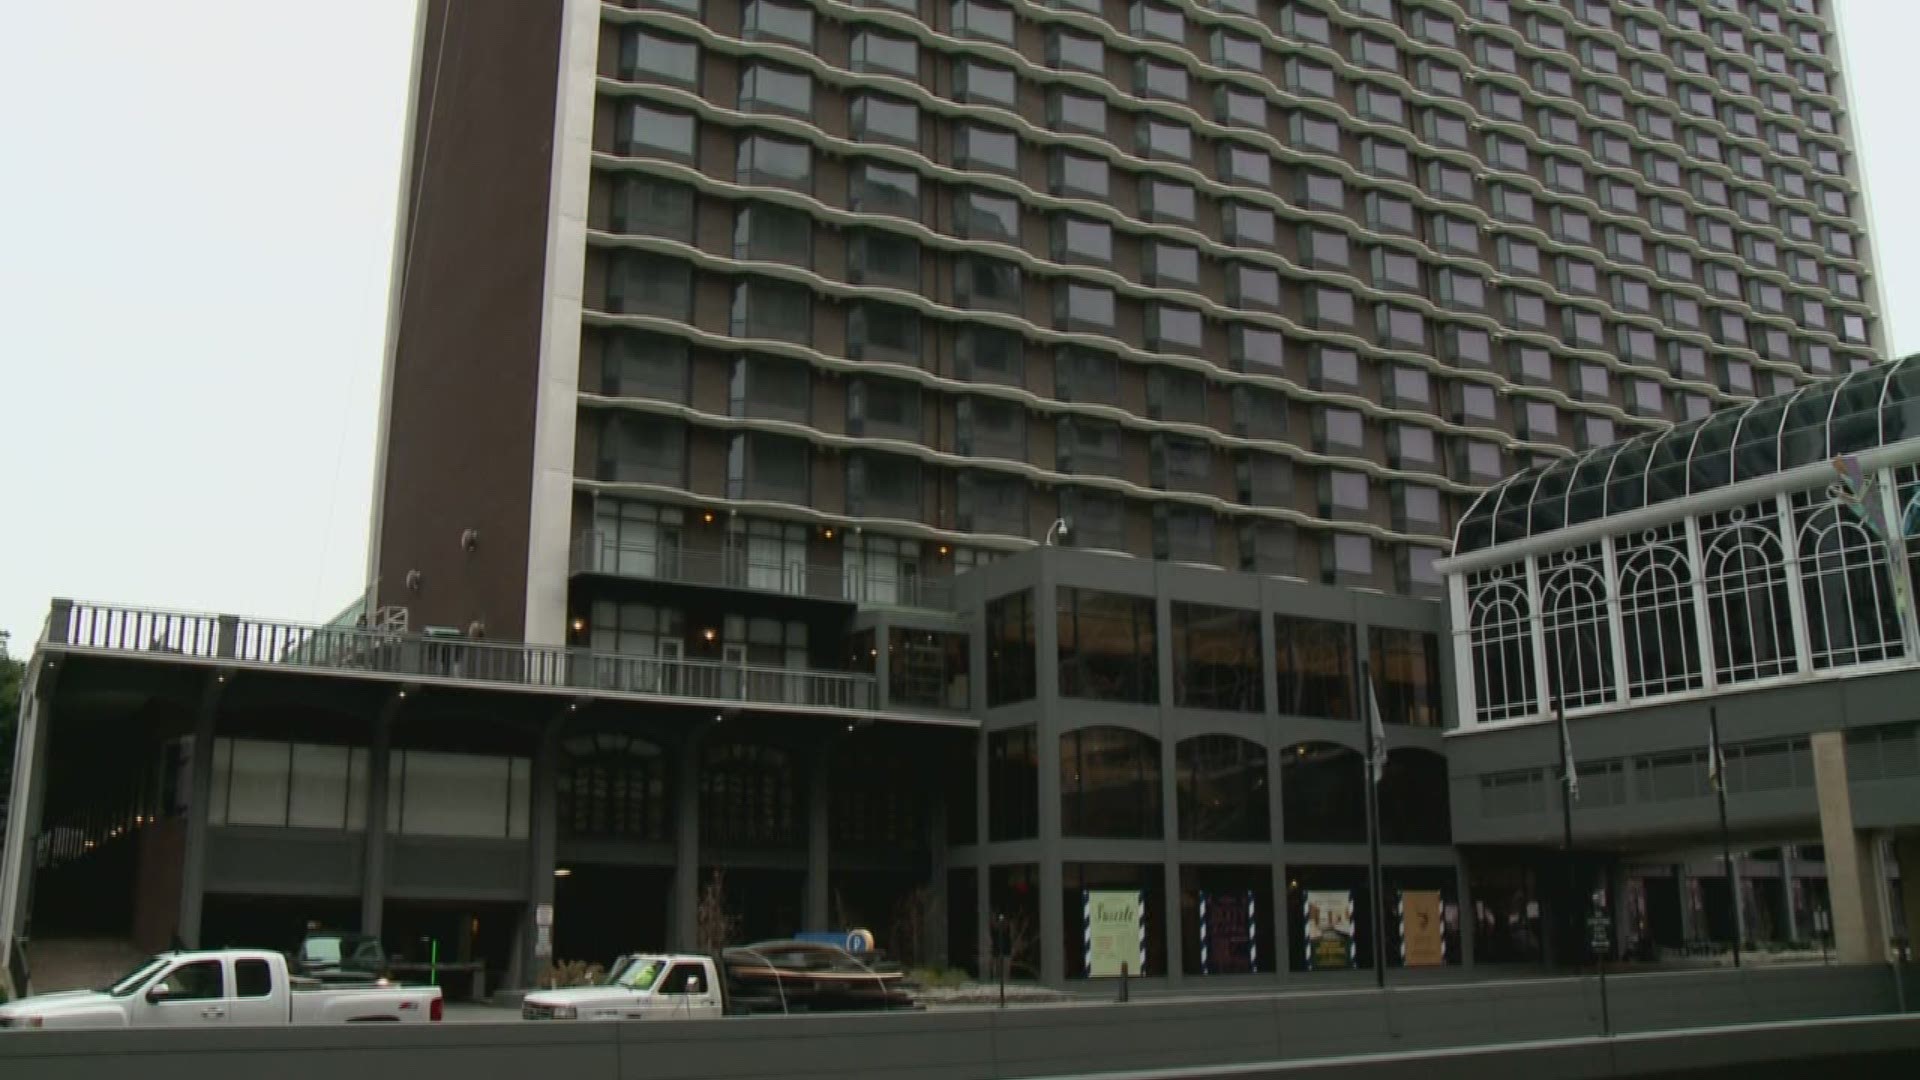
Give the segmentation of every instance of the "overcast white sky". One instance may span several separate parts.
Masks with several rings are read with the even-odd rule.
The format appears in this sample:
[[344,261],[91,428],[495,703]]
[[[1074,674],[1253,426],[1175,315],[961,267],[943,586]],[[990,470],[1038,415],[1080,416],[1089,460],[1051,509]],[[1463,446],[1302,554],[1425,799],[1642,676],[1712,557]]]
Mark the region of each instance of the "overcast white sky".
[[[0,471],[0,630],[13,632],[15,655],[28,651],[53,596],[310,620],[332,616],[362,588],[380,360],[414,5],[406,0],[339,0],[302,6],[246,0],[95,3],[0,0]],[[1920,295],[1920,201],[1898,198],[1902,179],[1920,175],[1920,143],[1913,134],[1913,42],[1920,37],[1920,4],[1912,0],[1838,0],[1851,78],[1895,355],[1920,350],[1920,319],[1902,306]]]

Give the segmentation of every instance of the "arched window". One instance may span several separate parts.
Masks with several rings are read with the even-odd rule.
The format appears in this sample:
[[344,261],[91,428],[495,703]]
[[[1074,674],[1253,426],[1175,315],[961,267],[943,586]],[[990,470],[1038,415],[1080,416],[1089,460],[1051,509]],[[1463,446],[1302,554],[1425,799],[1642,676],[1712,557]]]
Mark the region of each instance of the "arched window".
[[1693,598],[1693,573],[1689,564],[1683,523],[1673,523],[1616,539],[1616,552],[1629,698],[1643,698],[1698,688],[1703,684],[1698,630]]
[[1267,754],[1263,745],[1234,735],[1210,734],[1185,739],[1176,745],[1176,755],[1179,839],[1186,840],[1219,841],[1265,841],[1270,838]]
[[1608,621],[1608,597],[1600,544],[1592,543],[1545,557],[1541,569],[1541,595],[1547,659],[1555,678],[1548,691],[1557,692],[1566,708],[1605,704],[1615,698],[1611,632]]
[[1823,491],[1795,493],[1793,503],[1812,667],[1822,669],[1869,663],[1899,657],[1904,651],[1901,618],[1895,606],[1887,570],[1885,545],[1851,511],[1833,503]]
[[715,847],[773,848],[798,846],[802,840],[797,782],[789,753],[776,747],[737,742],[719,742],[704,748],[699,784],[702,843]]
[[1737,683],[1789,673],[1797,668],[1785,567],[1777,517],[1771,504],[1734,508],[1700,519],[1704,579],[1711,623],[1716,677],[1723,683]]
[[1444,845],[1450,843],[1450,799],[1446,760],[1442,755],[1420,748],[1406,747],[1390,750],[1382,774],[1377,795],[1381,841],[1390,844]]
[[669,838],[671,815],[668,788],[668,762],[660,746],[616,731],[572,736],[562,742],[563,756],[556,779],[558,817],[563,829],[575,836],[663,842]]
[[1361,752],[1331,743],[1304,743],[1286,748],[1281,755],[1284,839],[1290,843],[1357,843],[1366,842],[1366,801],[1364,767]]
[[1156,738],[1131,730],[1112,726],[1096,726],[1071,731],[1060,735],[1061,827],[1064,836],[1139,839],[1159,839],[1163,836],[1161,787],[1160,744]]
[[1468,578],[1469,630],[1476,720],[1495,721],[1532,715],[1537,711],[1536,678],[1533,667],[1531,634],[1532,614],[1523,567],[1513,565],[1476,572]]

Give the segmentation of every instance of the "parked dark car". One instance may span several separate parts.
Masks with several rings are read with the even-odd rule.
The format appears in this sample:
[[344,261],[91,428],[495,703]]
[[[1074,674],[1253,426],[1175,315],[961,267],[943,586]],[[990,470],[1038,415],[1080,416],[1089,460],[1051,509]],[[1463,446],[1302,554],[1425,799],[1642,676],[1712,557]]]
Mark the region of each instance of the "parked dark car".
[[314,979],[327,984],[365,984],[389,977],[388,959],[379,937],[355,932],[316,930],[309,931],[297,948],[289,956],[289,973],[298,978]]

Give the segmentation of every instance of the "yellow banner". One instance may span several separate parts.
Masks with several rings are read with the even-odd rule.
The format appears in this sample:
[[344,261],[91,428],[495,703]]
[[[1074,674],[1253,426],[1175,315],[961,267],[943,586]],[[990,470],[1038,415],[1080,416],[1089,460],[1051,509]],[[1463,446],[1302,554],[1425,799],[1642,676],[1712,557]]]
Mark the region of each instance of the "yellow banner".
[[1401,894],[1404,964],[1409,967],[1438,966],[1445,964],[1442,893],[1435,891],[1406,891]]

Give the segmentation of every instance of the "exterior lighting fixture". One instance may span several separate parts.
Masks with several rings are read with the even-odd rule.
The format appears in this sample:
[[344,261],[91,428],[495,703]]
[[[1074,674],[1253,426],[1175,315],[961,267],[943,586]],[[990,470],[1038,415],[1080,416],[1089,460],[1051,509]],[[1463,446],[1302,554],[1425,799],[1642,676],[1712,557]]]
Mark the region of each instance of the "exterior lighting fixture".
[[710,511],[709,511],[702,514],[703,523],[712,524],[715,519],[715,515]]
[[828,540],[832,540],[834,537],[834,531],[831,527],[823,529],[823,537]]
[[587,625],[585,618],[577,617],[572,620],[571,625],[572,630],[577,633],[584,632]]
[[565,867],[556,867],[553,872],[554,878],[566,878],[572,876],[572,869]]
[[708,642],[716,641],[717,633],[715,629],[710,627],[702,630],[702,639]]

